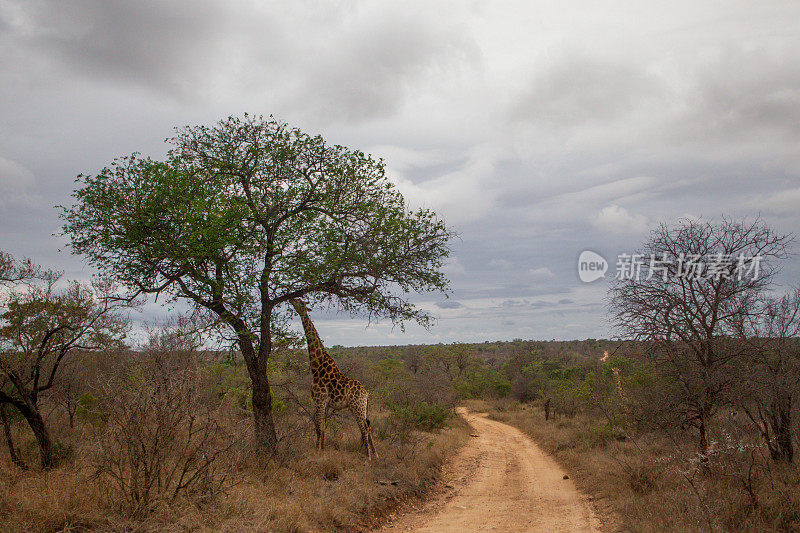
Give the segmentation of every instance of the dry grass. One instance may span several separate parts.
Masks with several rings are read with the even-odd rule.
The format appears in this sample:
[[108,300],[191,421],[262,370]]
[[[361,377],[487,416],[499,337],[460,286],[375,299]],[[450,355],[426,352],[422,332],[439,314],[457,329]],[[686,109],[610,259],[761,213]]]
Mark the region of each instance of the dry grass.
[[[353,421],[346,417],[333,419],[328,432],[328,449],[321,453],[313,449],[313,434],[307,420],[285,417],[280,422],[285,429],[279,455],[268,460],[255,460],[246,446],[237,446],[218,467],[226,471],[223,490],[213,496],[186,494],[173,501],[157,501],[143,514],[130,513],[107,479],[97,474],[92,465],[98,436],[88,424],[61,438],[73,448],[72,456],[51,472],[22,471],[12,465],[4,448],[0,457],[0,531],[220,531],[341,531],[366,530],[380,523],[384,516],[405,502],[421,497],[439,474],[443,463],[468,437],[466,426],[458,419],[452,419],[449,428],[439,432],[420,432],[399,426],[385,413],[374,413],[373,420],[375,442],[380,458],[370,463],[358,449],[360,441]],[[249,441],[250,420],[224,420],[229,435],[238,442]],[[21,431],[15,438],[31,459],[36,456],[29,435]]]
[[615,518],[606,522],[606,530],[655,532],[670,531],[800,531],[800,474],[796,465],[772,464],[752,436],[729,431],[723,426],[716,427],[717,442],[706,468],[697,459],[692,442],[676,441],[666,435],[649,433],[633,435],[610,429],[600,419],[582,415],[545,422],[541,405],[521,405],[515,402],[496,402],[492,404],[475,404],[473,408],[484,408],[495,419],[514,425],[526,433],[557,459],[586,493],[593,495],[599,514]]

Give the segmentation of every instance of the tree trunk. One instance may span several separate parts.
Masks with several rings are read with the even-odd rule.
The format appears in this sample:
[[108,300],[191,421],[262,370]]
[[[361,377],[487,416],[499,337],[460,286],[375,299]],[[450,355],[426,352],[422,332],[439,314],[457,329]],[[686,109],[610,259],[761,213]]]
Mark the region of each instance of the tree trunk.
[[705,421],[705,417],[703,413],[701,413],[698,423],[699,437],[699,445],[701,454],[705,455],[708,450],[708,446],[707,431]]
[[771,456],[774,461],[786,461],[791,463],[793,460],[792,426],[791,407],[791,396],[788,395],[782,398],[775,399],[771,406],[768,418],[771,431],[765,432],[767,436],[767,443]]
[[278,443],[278,437],[275,433],[275,424],[272,418],[272,395],[270,394],[269,381],[267,374],[266,362],[260,358],[256,358],[254,351],[250,353],[243,353],[253,390],[253,436],[255,440],[256,452],[262,454],[274,454]]
[[0,420],[3,426],[6,441],[10,457],[13,463],[18,467],[26,471],[27,466],[23,460],[19,456],[13,442],[10,425],[7,414],[5,404],[0,404]]
[[250,335],[243,321],[237,318],[232,319],[231,324],[236,332],[241,351],[246,364],[251,381],[252,393],[252,405],[254,421],[254,438],[256,454],[272,454],[276,451],[277,440],[272,413],[272,403],[266,365],[271,349],[269,312],[263,319],[266,325],[261,332],[261,341],[257,354]]
[[27,422],[35,436],[39,448],[41,465],[42,469],[49,470],[55,466],[52,441],[50,434],[36,405],[32,401],[27,401],[19,406],[19,410]]
[[269,384],[266,373],[255,375],[251,373],[252,389],[252,402],[254,421],[254,435],[257,452],[271,454],[276,451],[277,440],[272,413],[272,404]]

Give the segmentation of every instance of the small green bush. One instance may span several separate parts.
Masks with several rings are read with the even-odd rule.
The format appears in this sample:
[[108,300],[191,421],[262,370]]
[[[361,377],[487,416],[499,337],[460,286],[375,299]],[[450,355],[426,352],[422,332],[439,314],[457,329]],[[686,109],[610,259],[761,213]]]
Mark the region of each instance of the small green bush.
[[476,367],[467,371],[460,377],[455,380],[453,385],[461,398],[468,399],[472,399],[489,397],[502,398],[507,397],[511,391],[512,387],[512,383],[500,373],[493,369],[481,367]]
[[444,428],[451,413],[450,409],[443,405],[435,403],[429,403],[424,401],[413,405],[405,406],[390,405],[393,415],[403,422],[421,430],[430,431]]
[[99,405],[100,403],[98,399],[92,393],[87,391],[82,394],[78,401],[78,404],[75,413],[83,421],[95,424],[99,423],[103,423],[108,419],[108,414],[107,410]]
[[505,398],[510,394],[512,387],[511,381],[501,377],[494,380],[492,384],[494,393],[497,397],[501,398]]
[[281,400],[276,398],[274,394],[270,390],[270,396],[272,409],[274,413],[280,415],[286,413],[287,406],[285,402]]

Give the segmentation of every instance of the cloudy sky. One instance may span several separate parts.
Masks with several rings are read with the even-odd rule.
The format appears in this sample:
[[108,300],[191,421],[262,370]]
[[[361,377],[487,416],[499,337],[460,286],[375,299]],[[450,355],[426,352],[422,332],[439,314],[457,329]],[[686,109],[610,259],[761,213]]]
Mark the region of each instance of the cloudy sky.
[[[178,1],[68,1],[0,0],[0,248],[64,270],[69,278],[86,278],[92,272],[63,246],[55,205],[68,203],[76,174],[96,172],[116,157],[136,151],[159,157],[174,125],[209,124],[234,113],[270,114],[330,141],[384,157],[392,177],[411,204],[432,207],[460,233],[447,271],[454,287],[449,299],[427,295],[416,300],[441,318],[430,332],[410,326],[406,332],[333,315],[318,323],[328,345],[604,337],[611,334],[602,306],[607,282],[580,283],[576,270],[577,255],[589,248],[611,259],[638,246],[656,223],[686,216],[761,216],[780,231],[800,233],[800,4],[795,1],[615,2],[340,1],[336,2]],[[800,278],[796,258],[784,270],[782,282],[796,283]],[[156,317],[160,310],[150,305],[146,316]]]

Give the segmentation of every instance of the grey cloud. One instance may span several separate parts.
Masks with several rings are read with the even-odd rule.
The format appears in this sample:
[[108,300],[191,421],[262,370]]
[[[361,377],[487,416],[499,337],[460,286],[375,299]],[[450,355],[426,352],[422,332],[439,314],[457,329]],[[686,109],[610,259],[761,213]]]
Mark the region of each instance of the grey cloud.
[[615,60],[595,58],[582,53],[558,55],[544,71],[535,73],[528,91],[518,97],[509,110],[511,117],[529,120],[538,127],[563,128],[601,120],[616,120],[643,105],[650,105],[667,97],[667,91],[664,82],[637,65]]
[[18,15],[14,24],[7,21],[12,16],[8,8],[1,14],[11,28],[16,43],[32,52],[61,63],[77,73],[127,84],[161,87],[191,93],[192,86],[203,81],[200,71],[219,60],[220,42],[229,28],[226,23],[229,17],[220,4],[207,1],[166,3],[153,1],[129,2],[107,2],[100,0],[86,0],[78,2],[56,2],[12,3]]
[[488,265],[493,268],[495,268],[503,270],[511,268],[514,264],[512,262],[506,259],[493,258],[489,261]]
[[520,308],[531,309],[538,309],[556,307],[555,303],[542,300],[534,300],[536,301],[524,300],[508,299],[503,301],[500,305],[501,308],[520,309]]
[[28,208],[36,204],[40,199],[39,195],[31,191],[34,184],[34,177],[30,170],[15,162],[0,156],[0,215],[2,215],[11,208],[16,207]]
[[456,301],[452,300],[444,300],[446,301],[436,302],[436,306],[442,309],[456,309],[464,307],[462,304]]
[[332,43],[327,43],[310,64],[311,68],[307,79],[303,80],[303,86],[298,87],[297,99],[314,102],[312,110],[327,117],[354,120],[392,115],[399,109],[408,93],[415,90],[414,85],[420,82],[420,75],[428,69],[443,68],[462,61],[473,62],[478,56],[477,48],[469,36],[455,29],[442,28],[431,21],[419,18],[402,11],[394,11],[351,21],[346,33],[337,37]]
[[588,186],[582,184],[578,185],[576,190],[566,192],[558,191],[551,194],[544,194],[534,191],[528,191],[520,195],[519,190],[515,195],[510,191],[501,196],[499,200],[502,205],[509,207],[531,207],[544,202],[551,204],[568,205],[574,206],[578,205],[583,206],[587,203],[598,204],[614,201],[622,201],[639,198],[659,185],[659,180],[652,176],[638,176],[607,180],[614,175],[601,178],[606,183],[596,184],[599,179],[594,179],[592,185]]
[[719,51],[696,69],[693,85],[686,101],[692,104],[674,126],[673,135],[685,138],[709,140],[718,142],[743,141],[764,143],[765,136],[776,138],[784,137],[788,141],[800,134],[800,64],[796,59],[796,51],[800,45],[800,38],[794,37],[781,46],[755,47],[742,44],[729,46]]
[[0,21],[10,29],[6,38],[14,49],[21,48],[54,68],[127,86],[138,86],[179,99],[228,100],[230,90],[256,95],[262,103],[270,102],[270,112],[288,111],[330,121],[386,117],[397,111],[428,70],[475,62],[480,53],[469,35],[457,27],[443,28],[416,9],[378,9],[365,2],[351,2],[334,6],[268,4],[260,5],[240,1],[116,2],[93,0],[66,3],[54,1],[27,3],[12,0],[0,13]]
[[794,37],[776,46],[754,46],[746,44],[732,44],[714,51],[708,59],[696,66],[692,77],[687,80],[688,87],[680,101],[686,106],[667,119],[661,128],[660,139],[674,146],[681,147],[697,143],[744,165],[769,153],[774,162],[782,160],[794,166],[795,171],[800,169],[800,158],[797,154],[796,140],[800,130],[800,64],[797,60],[797,51],[800,47],[800,38]]
[[8,191],[15,190],[21,190],[26,188],[32,184],[34,180],[33,174],[25,167],[11,160],[0,157],[0,190]]

